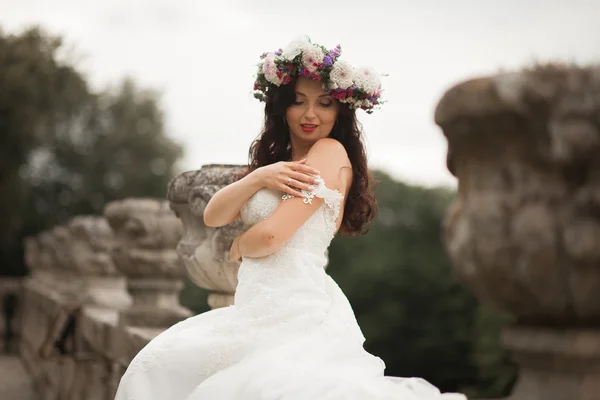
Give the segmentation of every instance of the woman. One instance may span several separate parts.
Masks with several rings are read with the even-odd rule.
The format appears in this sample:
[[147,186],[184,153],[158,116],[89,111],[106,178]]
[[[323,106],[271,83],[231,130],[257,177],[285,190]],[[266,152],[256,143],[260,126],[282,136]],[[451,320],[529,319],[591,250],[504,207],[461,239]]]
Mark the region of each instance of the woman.
[[234,305],[195,316],[172,327],[155,338],[132,361],[119,386],[117,400],[222,400],[245,399],[258,400],[357,399],[465,399],[461,394],[443,394],[423,380],[384,377],[384,362],[363,349],[364,338],[346,297],[324,270],[327,248],[338,229],[347,234],[357,234],[375,215],[376,203],[370,187],[366,158],[355,113],[358,108],[371,112],[380,102],[380,81],[371,69],[355,70],[339,58],[340,48],[328,50],[300,37],[283,50],[263,55],[255,85],[257,97],[265,102],[265,128],[250,150],[250,169],[244,177],[215,194],[205,209],[204,218],[206,226],[219,227],[241,218],[249,229],[234,240],[230,253],[231,261],[241,261]]

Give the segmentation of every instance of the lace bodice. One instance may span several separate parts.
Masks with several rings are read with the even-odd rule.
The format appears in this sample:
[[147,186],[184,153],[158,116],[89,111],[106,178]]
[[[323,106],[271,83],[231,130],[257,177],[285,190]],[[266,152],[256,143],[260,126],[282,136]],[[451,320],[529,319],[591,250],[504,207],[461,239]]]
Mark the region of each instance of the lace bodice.
[[[306,222],[283,247],[283,249],[295,249],[323,254],[329,245],[335,234],[337,221],[341,207],[343,196],[338,190],[333,190],[327,187],[324,181],[320,176],[316,176],[317,183],[312,191],[302,190],[304,204],[311,204],[315,197],[324,198],[324,203]],[[269,217],[281,202],[293,197],[278,191],[263,188],[250,198],[241,211],[242,221],[249,227]]]

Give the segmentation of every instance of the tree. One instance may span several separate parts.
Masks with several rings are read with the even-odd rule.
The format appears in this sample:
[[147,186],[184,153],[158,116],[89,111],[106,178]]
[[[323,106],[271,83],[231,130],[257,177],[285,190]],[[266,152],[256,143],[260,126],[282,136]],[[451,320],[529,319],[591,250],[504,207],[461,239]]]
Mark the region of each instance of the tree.
[[72,117],[71,113],[77,109],[77,99],[87,95],[88,89],[82,76],[70,66],[59,62],[56,54],[61,44],[60,39],[43,35],[39,29],[31,29],[18,36],[5,34],[0,30],[0,191],[0,219],[4,227],[0,230],[0,267],[6,272],[16,273],[22,269],[20,243],[25,216],[28,210],[25,205],[27,197],[28,187],[23,182],[23,168],[27,164],[30,151],[48,139],[53,133],[53,129],[63,121]]
[[118,89],[95,96],[84,113],[82,121],[77,121],[72,127],[57,134],[47,145],[38,147],[34,152],[38,157],[37,165],[30,164],[29,181],[34,183],[32,190],[37,203],[38,210],[54,216],[56,223],[74,214],[101,213],[104,204],[109,201],[130,196],[165,198],[168,182],[175,172],[175,163],[182,153],[181,147],[165,136],[162,111],[158,107],[155,92],[138,90],[133,81],[127,78]]
[[0,218],[3,222],[3,228],[0,232],[0,274],[24,274],[22,240],[24,236],[63,222],[73,215],[100,212],[107,201],[128,196],[164,197],[168,183],[175,172],[175,164],[182,154],[182,148],[166,136],[158,94],[148,90],[139,89],[132,79],[126,79],[115,89],[95,93],[90,90],[85,78],[76,68],[74,62],[62,57],[62,39],[35,27],[16,35],[0,33],[0,151]]

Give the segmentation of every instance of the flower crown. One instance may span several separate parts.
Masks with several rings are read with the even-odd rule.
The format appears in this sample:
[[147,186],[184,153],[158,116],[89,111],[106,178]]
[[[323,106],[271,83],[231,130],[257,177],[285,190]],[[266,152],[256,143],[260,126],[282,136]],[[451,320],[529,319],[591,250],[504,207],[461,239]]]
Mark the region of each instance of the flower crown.
[[284,49],[262,54],[254,87],[254,97],[265,102],[267,93],[275,86],[289,84],[293,77],[300,76],[323,82],[323,89],[332,97],[343,103],[347,103],[353,109],[362,109],[371,114],[375,107],[383,103],[380,99],[381,91],[381,84],[378,74],[370,68],[354,68],[346,61],[338,60],[341,54],[341,46],[337,45],[334,49],[328,50],[322,46],[312,43],[308,37],[301,37],[294,40]]

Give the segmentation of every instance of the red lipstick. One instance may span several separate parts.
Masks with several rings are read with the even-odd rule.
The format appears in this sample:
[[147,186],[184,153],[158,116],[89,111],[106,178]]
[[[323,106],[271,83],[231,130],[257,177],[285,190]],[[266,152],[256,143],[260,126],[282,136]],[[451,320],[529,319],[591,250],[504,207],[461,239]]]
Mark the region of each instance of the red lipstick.
[[301,127],[304,132],[311,132],[315,131],[318,126],[319,125],[311,124],[301,124]]

